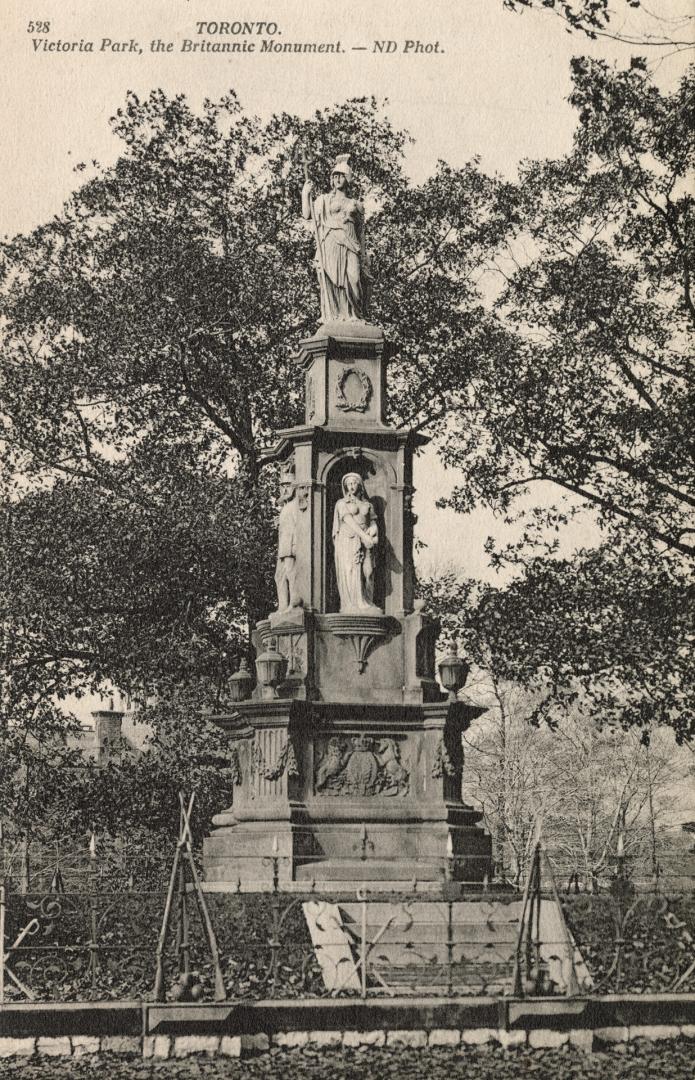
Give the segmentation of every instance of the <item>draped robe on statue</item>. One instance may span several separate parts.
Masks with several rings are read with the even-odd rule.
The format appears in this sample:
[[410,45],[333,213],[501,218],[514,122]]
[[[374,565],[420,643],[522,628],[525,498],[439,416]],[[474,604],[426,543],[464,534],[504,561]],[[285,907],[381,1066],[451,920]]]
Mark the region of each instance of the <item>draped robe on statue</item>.
[[368,302],[368,279],[364,272],[365,254],[363,237],[364,223],[362,207],[358,201],[332,192],[318,196],[314,203],[314,212],[321,244],[324,277],[323,318],[327,321],[333,319],[365,319]]
[[336,503],[334,515],[333,534],[336,573],[341,612],[365,610],[374,611],[374,560],[372,552],[378,537],[378,529],[373,506],[368,499],[347,495]]

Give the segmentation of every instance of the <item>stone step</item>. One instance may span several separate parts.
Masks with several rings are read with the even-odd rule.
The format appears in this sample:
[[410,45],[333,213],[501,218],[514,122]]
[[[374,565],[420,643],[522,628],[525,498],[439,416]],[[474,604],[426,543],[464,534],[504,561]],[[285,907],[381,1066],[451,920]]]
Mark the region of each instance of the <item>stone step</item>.
[[343,859],[334,861],[326,860],[305,862],[295,867],[295,877],[297,881],[311,882],[316,879],[353,883],[356,887],[361,883],[370,883],[390,881],[399,882],[412,882],[418,880],[418,872],[427,877],[440,877],[440,882],[444,880],[444,871],[443,866],[440,875],[428,873],[424,870],[422,864],[414,860],[386,859]]
[[[354,989],[362,974],[363,936],[367,943],[366,956],[367,982],[372,989],[420,989],[452,986],[485,992],[508,993],[512,987],[523,902],[516,900],[440,902],[423,900],[326,903],[319,900],[303,905],[312,933],[312,938],[329,990]],[[540,953],[558,987],[566,987],[573,967],[578,977],[586,973],[579,952],[568,942],[562,914],[554,900],[542,900],[540,916]]]

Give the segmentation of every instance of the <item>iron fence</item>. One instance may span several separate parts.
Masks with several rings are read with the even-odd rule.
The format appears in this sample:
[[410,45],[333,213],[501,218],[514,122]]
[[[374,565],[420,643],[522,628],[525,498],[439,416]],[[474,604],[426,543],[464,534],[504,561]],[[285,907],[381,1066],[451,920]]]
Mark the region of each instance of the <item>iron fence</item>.
[[[341,996],[549,994],[695,991],[695,901],[693,896],[637,893],[624,873],[615,876],[611,891],[600,895],[554,892],[543,875],[524,893],[479,882],[472,888],[450,880],[425,893],[404,887],[399,893],[371,892],[368,884],[325,892],[315,886],[291,892],[283,885],[284,859],[277,854],[268,859],[269,885],[266,892],[205,893],[217,941],[225,993],[228,998]],[[65,891],[53,881],[53,890],[25,894],[2,889],[0,1000],[83,1000],[152,997],[158,937],[166,900],[164,891],[108,891],[93,874],[91,890]],[[174,931],[163,953],[164,993],[183,999],[214,994],[214,971],[194,896],[187,887],[184,916],[179,893]],[[188,986],[180,980],[182,970],[189,972]],[[558,904],[566,922],[555,919]]]
[[[100,891],[154,892],[166,888],[171,862],[171,838],[161,838],[138,844],[101,834],[81,837],[62,837],[47,841],[34,841],[27,845],[4,838],[0,829],[0,879],[10,883],[15,890],[37,893],[50,891],[56,878],[68,892],[93,891],[97,882]],[[529,868],[530,850],[526,860],[514,870],[490,862],[487,855],[459,855],[452,853],[445,858],[420,857],[418,861],[422,879],[459,880],[466,886],[476,887],[487,879],[490,885],[521,890]],[[663,854],[655,866],[641,860],[622,858],[623,869],[637,890],[643,892],[695,892],[695,855],[687,862],[682,855]],[[544,850],[555,880],[568,893],[604,893],[610,891],[617,872],[617,856],[596,872],[577,866],[561,851],[546,846]],[[368,869],[374,856],[368,831],[362,825],[355,825],[354,857]],[[309,855],[295,856],[293,868],[281,880],[297,875],[307,890],[311,891],[312,867],[321,861]],[[294,835],[299,847],[310,847],[313,832],[294,829]],[[250,879],[245,862],[256,857],[237,856],[240,882]],[[194,849],[198,865],[202,863],[202,851]],[[394,865],[400,861],[398,855],[393,856]],[[388,866],[389,858],[378,860]]]
[[133,845],[108,836],[92,834],[78,839],[66,837],[23,844],[21,840],[0,842],[0,879],[10,883],[18,890],[35,893],[48,892],[57,879],[70,892],[93,891],[96,879],[101,890],[122,891],[154,891],[165,888],[171,860],[168,850],[159,849],[154,845]]

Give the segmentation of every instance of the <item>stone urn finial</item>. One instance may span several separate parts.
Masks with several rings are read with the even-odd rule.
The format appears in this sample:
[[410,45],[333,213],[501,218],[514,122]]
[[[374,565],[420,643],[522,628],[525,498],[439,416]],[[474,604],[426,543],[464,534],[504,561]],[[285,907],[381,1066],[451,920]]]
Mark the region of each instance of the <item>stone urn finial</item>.
[[470,669],[466,661],[459,657],[457,644],[454,642],[449,653],[438,664],[440,680],[443,687],[448,691],[450,700],[456,700],[457,694],[465,685]]
[[247,659],[243,656],[240,660],[238,670],[228,679],[228,689],[231,700],[236,702],[248,699],[251,695],[254,683],[253,677],[249,669]]
[[265,650],[259,654],[256,660],[256,669],[259,681],[262,687],[270,690],[273,696],[277,697],[277,687],[285,678],[289,660],[276,649],[275,642],[271,640]]

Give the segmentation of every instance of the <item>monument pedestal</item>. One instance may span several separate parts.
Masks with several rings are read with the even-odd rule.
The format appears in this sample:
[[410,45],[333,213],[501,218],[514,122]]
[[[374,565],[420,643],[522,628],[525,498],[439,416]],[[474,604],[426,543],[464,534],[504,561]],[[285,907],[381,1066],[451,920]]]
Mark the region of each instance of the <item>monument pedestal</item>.
[[305,378],[305,423],[281,432],[266,457],[280,464],[282,504],[279,516],[277,569],[278,609],[257,625],[254,637],[259,679],[251,699],[215,719],[229,734],[234,786],[233,806],[214,819],[215,830],[203,847],[208,888],[266,888],[275,881],[284,886],[374,883],[481,881],[491,872],[491,840],[477,824],[481,815],[462,802],[462,734],[477,711],[443,694],[435,675],[436,621],[424,614],[414,597],[412,467],[414,451],[428,440],[418,433],[388,426],[386,419],[386,361],[389,351],[381,329],[361,321],[326,323],[300,347],[296,360]]
[[463,803],[461,796],[462,766],[461,735],[477,711],[457,701],[395,706],[285,700],[243,703],[236,712],[214,718],[229,733],[235,783],[233,807],[214,818],[215,831],[204,843],[206,881],[235,886],[268,888],[276,871],[281,885],[303,881],[307,888],[331,885],[353,888],[356,883],[441,882],[448,880],[479,882],[489,873],[490,839],[477,825],[481,815]]

